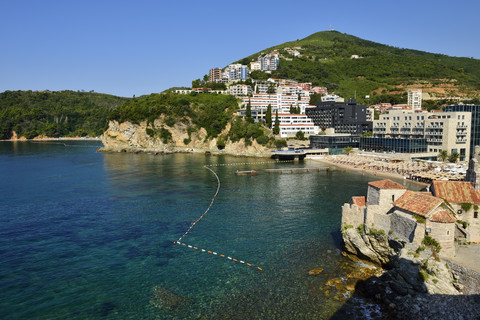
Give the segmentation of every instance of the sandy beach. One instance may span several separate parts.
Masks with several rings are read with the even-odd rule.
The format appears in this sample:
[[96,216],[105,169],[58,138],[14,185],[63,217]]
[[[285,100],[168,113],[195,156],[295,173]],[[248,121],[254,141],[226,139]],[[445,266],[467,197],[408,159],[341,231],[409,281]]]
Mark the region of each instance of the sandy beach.
[[[309,159],[316,161],[324,163],[333,166],[344,169],[349,170],[360,172],[374,176],[382,177],[391,178],[402,180],[406,179],[406,176],[398,173],[388,172],[378,170],[368,169],[364,168],[337,162],[338,161],[333,161],[333,156],[328,156],[323,158]],[[430,184],[417,181],[413,180],[407,180],[410,182],[416,183],[423,186],[429,186]]]

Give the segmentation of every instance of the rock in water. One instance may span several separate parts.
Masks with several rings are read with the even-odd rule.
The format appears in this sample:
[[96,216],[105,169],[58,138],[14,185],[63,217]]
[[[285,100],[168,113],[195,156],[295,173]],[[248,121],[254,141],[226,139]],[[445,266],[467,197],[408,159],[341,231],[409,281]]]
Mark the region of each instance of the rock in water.
[[308,274],[311,275],[317,275],[323,272],[325,270],[321,268],[315,268],[310,270],[309,270]]
[[189,301],[185,298],[176,294],[165,288],[160,286],[154,287],[151,302],[155,307],[159,308],[172,310],[183,306]]

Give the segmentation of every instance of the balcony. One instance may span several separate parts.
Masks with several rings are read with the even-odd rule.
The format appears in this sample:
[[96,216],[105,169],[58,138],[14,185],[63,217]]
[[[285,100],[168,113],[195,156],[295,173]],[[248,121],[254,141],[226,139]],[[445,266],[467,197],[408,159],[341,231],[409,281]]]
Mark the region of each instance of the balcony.
[[466,128],[469,126],[465,125],[457,125],[457,128]]

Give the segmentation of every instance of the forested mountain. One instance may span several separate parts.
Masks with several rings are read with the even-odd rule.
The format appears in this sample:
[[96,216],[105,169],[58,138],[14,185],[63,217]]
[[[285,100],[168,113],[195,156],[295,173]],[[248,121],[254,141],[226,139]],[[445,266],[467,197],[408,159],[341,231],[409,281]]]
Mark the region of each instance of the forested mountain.
[[[269,48],[238,61],[239,63],[248,64],[262,54],[278,51],[281,56],[279,69],[269,74],[257,71],[252,74],[253,78],[284,78],[293,79],[303,82],[311,82],[315,85],[324,86],[346,98],[352,97],[356,94],[360,101],[366,95],[370,95],[373,101],[375,95],[386,94],[404,95],[409,87],[421,88],[435,98],[446,98],[454,96],[463,97],[478,97],[480,85],[480,60],[469,58],[460,58],[414,50],[398,48],[361,39],[357,37],[335,31],[323,31],[311,35],[303,39],[285,43]],[[295,57],[284,49],[299,47],[297,51],[301,53],[301,57]]]
[[91,92],[59,91],[55,92],[47,91],[6,91],[0,94],[0,139],[9,139],[14,131],[20,136],[31,138],[41,135],[52,137],[69,136],[99,136],[105,131],[109,114],[130,99],[116,96]]

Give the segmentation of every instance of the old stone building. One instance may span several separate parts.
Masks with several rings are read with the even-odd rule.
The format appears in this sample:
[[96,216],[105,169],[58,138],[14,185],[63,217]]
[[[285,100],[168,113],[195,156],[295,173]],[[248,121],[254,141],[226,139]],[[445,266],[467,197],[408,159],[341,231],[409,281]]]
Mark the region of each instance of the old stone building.
[[428,192],[414,192],[390,179],[370,182],[368,186],[367,197],[352,197],[351,201],[342,207],[342,228],[364,226],[367,230],[372,229],[381,230],[393,237],[411,243],[421,244],[427,234],[438,240],[442,248],[440,255],[444,257],[452,257],[456,254],[454,245],[456,224],[455,214],[451,206],[442,199],[434,196]]
[[470,182],[466,181],[434,181],[431,186],[431,190],[434,195],[447,201],[454,211],[458,220],[456,233],[456,237],[460,242],[464,241],[473,242],[480,242],[480,219],[479,215],[480,209],[480,197]]
[[466,181],[470,182],[473,186],[476,191],[480,191],[480,163],[479,165],[480,157],[480,146],[475,146],[474,151],[472,157],[469,161],[469,165],[468,169],[466,173]]

